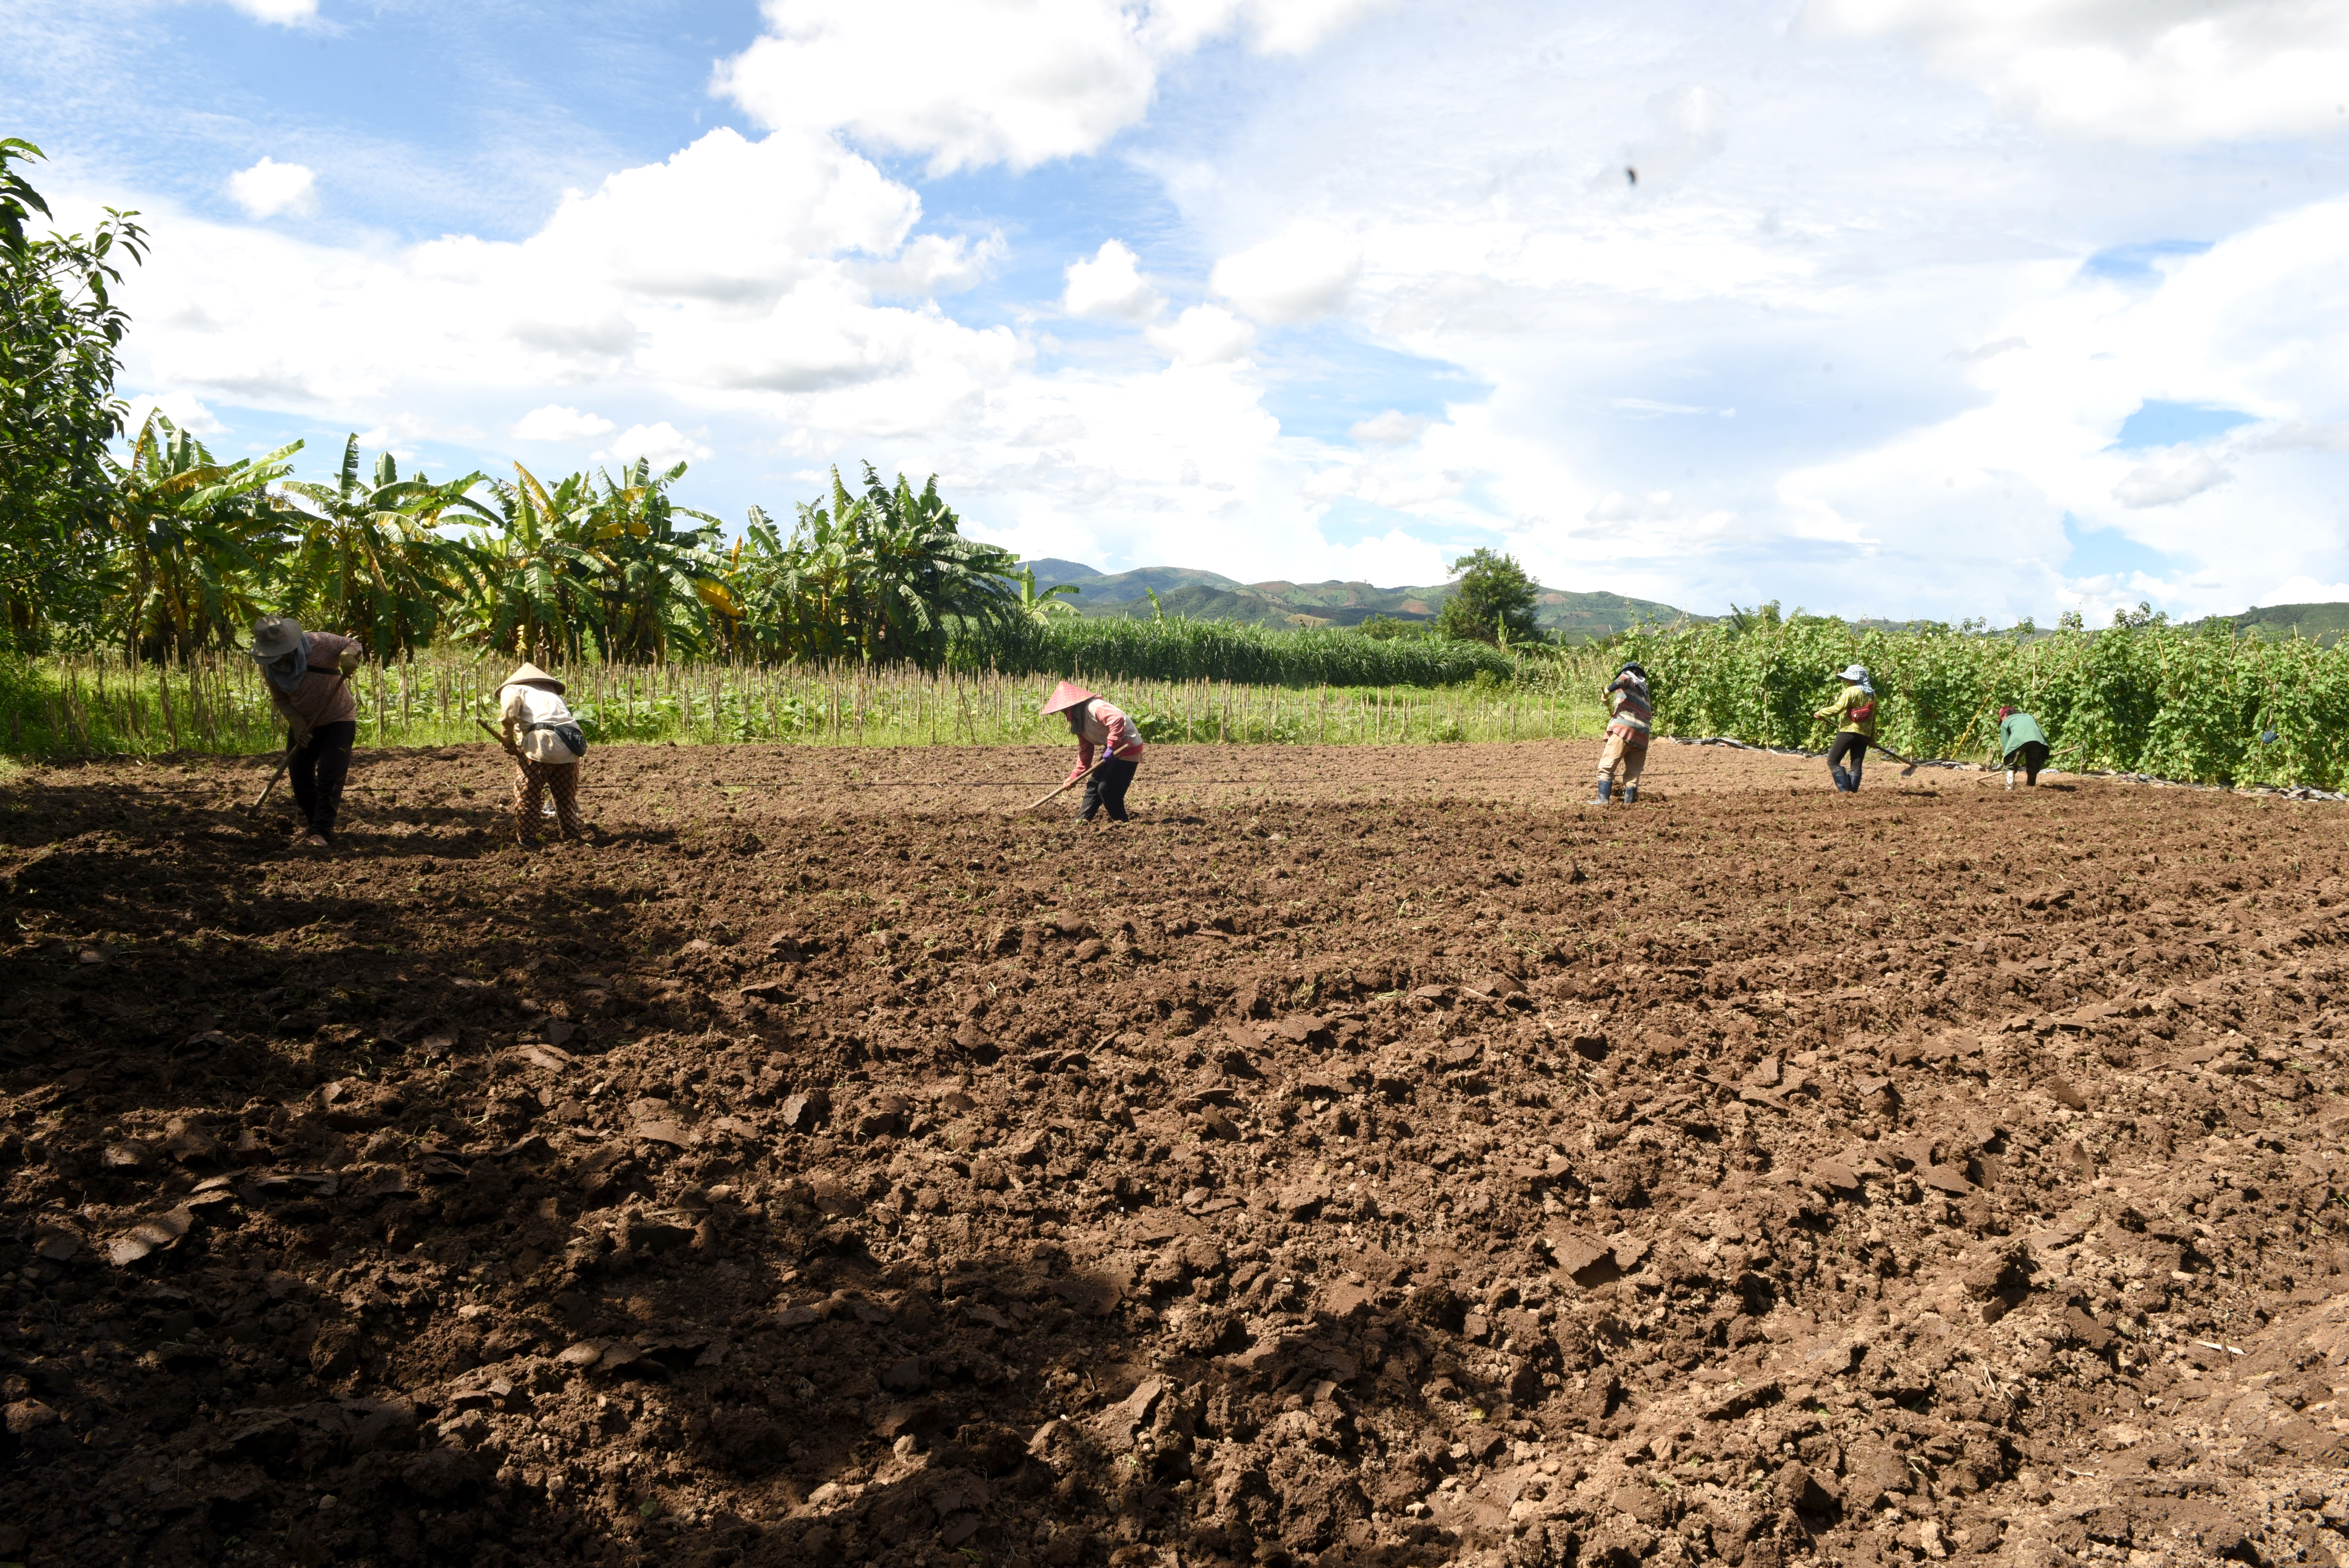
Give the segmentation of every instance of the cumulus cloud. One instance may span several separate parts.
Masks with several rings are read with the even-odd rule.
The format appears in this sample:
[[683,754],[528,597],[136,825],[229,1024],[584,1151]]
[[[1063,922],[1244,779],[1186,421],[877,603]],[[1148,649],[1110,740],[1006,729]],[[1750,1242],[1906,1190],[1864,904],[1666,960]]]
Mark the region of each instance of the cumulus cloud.
[[1345,232],[1324,222],[1300,221],[1279,234],[1218,261],[1211,274],[1210,288],[1254,320],[1271,325],[1299,323],[1330,314],[1344,304],[1362,270],[1361,246]]
[[1018,170],[1093,151],[1144,117],[1154,98],[1162,65],[1237,26],[1259,53],[1303,54],[1386,0],[1163,0],[1139,6],[1114,0],[971,0],[943,7],[924,0],[765,0],[766,34],[718,70],[717,85],[766,125],[843,130],[859,140],[898,152],[926,155],[932,176],[1001,161]]
[[150,414],[160,412],[180,429],[201,438],[216,436],[224,433],[227,428],[197,397],[186,392],[170,392],[160,395],[142,395],[128,399],[129,412],[124,427],[126,433],[134,435],[145,426]]
[[1185,308],[1172,325],[1149,329],[1148,341],[1180,365],[1196,366],[1226,364],[1244,358],[1255,346],[1255,329],[1220,307],[1209,304]]
[[1104,242],[1093,257],[1072,262],[1066,269],[1062,308],[1072,315],[1140,322],[1154,317],[1164,306],[1159,295],[1139,271],[1139,258],[1128,246],[1114,239]]
[[1398,410],[1390,410],[1351,425],[1348,432],[1350,438],[1361,443],[1389,447],[1404,446],[1419,439],[1433,422],[1433,418],[1423,415],[1406,415]]
[[2114,497],[2125,506],[2134,510],[2174,505],[2231,480],[2236,476],[2207,453],[2194,452],[2173,463],[2147,463],[2129,471],[2114,489]]
[[613,420],[566,406],[551,404],[529,411],[511,428],[510,436],[518,440],[550,442],[579,442],[608,433],[616,428]]
[[713,449],[678,430],[667,420],[649,425],[638,424],[618,434],[605,449],[593,453],[593,461],[616,465],[628,465],[640,459],[647,459],[657,472],[681,461],[697,461],[715,456]]
[[279,163],[266,156],[252,166],[231,175],[226,184],[231,197],[250,218],[264,219],[283,213],[305,214],[316,209],[316,178],[314,170],[298,163]]
[[2053,129],[2138,143],[2167,144],[2320,134],[2342,129],[2343,82],[2349,81],[2349,9],[2302,0],[1811,0],[1806,18],[1821,30],[1867,36],[1895,36],[1912,44],[1940,71],[1985,88],[2002,107]]

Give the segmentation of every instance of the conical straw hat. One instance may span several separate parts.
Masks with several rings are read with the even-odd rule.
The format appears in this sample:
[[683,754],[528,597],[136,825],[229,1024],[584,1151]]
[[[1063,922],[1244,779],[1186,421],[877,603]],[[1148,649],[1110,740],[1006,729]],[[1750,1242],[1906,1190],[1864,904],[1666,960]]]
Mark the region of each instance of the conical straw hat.
[[502,684],[502,687],[520,684],[528,684],[545,687],[561,696],[567,690],[565,683],[543,670],[533,663],[526,661]]
[[1040,712],[1043,715],[1057,713],[1094,698],[1096,695],[1067,680],[1061,680]]

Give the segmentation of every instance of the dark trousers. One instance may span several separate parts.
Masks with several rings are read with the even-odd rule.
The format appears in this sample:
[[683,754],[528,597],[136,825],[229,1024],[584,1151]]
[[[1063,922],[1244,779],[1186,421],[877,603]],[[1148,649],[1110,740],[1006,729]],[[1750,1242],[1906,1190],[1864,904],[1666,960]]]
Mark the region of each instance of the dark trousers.
[[[1869,738],[1857,733],[1846,731],[1836,734],[1828,756],[1831,775],[1838,790],[1855,792],[1859,789],[1865,755],[1869,744]],[[1847,756],[1849,759],[1847,769],[1844,761]]]
[[2035,786],[2037,774],[2046,762],[2049,753],[2047,746],[2040,742],[2025,742],[2005,757],[2006,767],[2010,771],[2019,769],[2025,772],[2027,785]]
[[347,720],[315,727],[306,743],[293,752],[287,774],[297,810],[316,834],[331,839],[352,755],[357,726],[356,721]]
[[1090,820],[1097,810],[1105,810],[1109,819],[1114,822],[1129,820],[1124,799],[1138,769],[1138,761],[1113,757],[1103,761],[1089,775],[1083,790],[1080,820]]

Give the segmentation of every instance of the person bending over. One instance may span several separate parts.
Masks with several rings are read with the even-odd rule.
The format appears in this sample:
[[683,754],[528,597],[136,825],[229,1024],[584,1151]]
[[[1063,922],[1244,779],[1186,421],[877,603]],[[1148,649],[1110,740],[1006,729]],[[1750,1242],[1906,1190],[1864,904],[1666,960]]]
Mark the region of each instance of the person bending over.
[[2014,774],[2019,768],[2025,773],[2026,787],[2035,787],[2037,776],[2045,764],[2051,751],[2043,731],[2033,717],[2010,705],[1999,709],[2000,733],[1998,748],[2006,770],[2005,788],[2011,790],[2014,785]]
[[1859,790],[1865,755],[1876,734],[1877,700],[1867,668],[1855,663],[1837,674],[1845,687],[1834,702],[1815,712],[1814,717],[1842,720],[1828,754],[1829,771],[1836,789],[1845,793]]
[[513,802],[518,843],[527,845],[542,828],[543,798],[551,793],[562,836],[576,841],[586,837],[577,807],[579,765],[585,750],[584,736],[564,701],[564,683],[526,661],[502,684],[500,693],[502,727],[517,764]]
[[[1079,761],[1070,779],[1086,778],[1079,820],[1091,821],[1097,810],[1104,811],[1112,823],[1129,820],[1125,799],[1143,750],[1143,740],[1131,720],[1113,705],[1070,681],[1061,681],[1041,710],[1044,714],[1063,713],[1079,745]],[[1098,767],[1093,766],[1097,750],[1102,756]]]
[[1637,662],[1623,665],[1604,695],[1610,709],[1610,718],[1599,760],[1596,804],[1609,804],[1613,788],[1619,780],[1625,805],[1638,801],[1638,785],[1651,741],[1652,713],[1647,674]]
[[356,737],[357,710],[347,679],[361,664],[361,646],[351,638],[324,632],[305,633],[292,616],[264,616],[254,623],[249,654],[262,667],[272,705],[289,725],[288,776],[298,816],[297,841],[309,849],[330,849]]

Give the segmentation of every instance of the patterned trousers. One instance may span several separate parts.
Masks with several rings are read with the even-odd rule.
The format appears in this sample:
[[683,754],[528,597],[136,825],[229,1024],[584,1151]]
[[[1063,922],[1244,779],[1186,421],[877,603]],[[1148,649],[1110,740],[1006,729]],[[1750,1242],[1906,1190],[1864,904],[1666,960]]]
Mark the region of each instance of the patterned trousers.
[[552,794],[563,836],[574,839],[584,838],[585,827],[577,811],[578,764],[546,764],[518,758],[513,800],[518,842],[528,843],[539,830],[544,794]]

